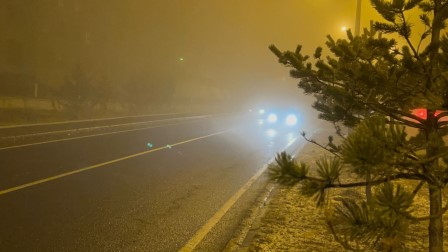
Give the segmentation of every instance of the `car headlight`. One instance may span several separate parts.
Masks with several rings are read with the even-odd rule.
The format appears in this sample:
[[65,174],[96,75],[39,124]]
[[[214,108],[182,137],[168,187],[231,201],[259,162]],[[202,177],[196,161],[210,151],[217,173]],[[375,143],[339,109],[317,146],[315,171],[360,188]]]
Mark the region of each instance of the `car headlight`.
[[272,113],[273,114],[269,114],[267,118],[268,122],[273,123],[277,122],[278,118],[277,115]]
[[287,116],[286,119],[286,123],[288,126],[292,126],[296,125],[298,120],[296,115],[292,114],[291,114]]

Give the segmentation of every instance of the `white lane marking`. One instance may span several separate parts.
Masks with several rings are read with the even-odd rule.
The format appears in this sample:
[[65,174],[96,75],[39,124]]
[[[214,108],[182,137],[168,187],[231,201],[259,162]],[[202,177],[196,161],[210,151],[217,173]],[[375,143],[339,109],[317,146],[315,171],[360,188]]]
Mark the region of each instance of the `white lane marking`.
[[201,115],[201,116],[179,117],[175,118],[163,119],[146,121],[138,122],[127,123],[117,124],[98,126],[89,127],[77,128],[62,130],[51,131],[35,133],[30,134],[16,135],[10,136],[0,137],[0,139],[8,138],[27,137],[37,136],[40,135],[53,134],[69,132],[77,131],[90,130],[96,130],[106,128],[118,127],[123,126],[129,126],[143,124],[158,122],[171,121],[179,120],[196,119],[211,117],[213,115]]
[[171,144],[161,147],[142,152],[115,159],[101,163],[82,168],[53,176],[24,184],[7,189],[1,190],[0,195],[2,195],[23,189],[51,181],[90,170],[94,169],[125,160],[140,156],[154,152],[166,149],[171,149],[172,147],[203,139],[206,138],[219,135],[224,133],[228,131],[222,131],[203,136]]
[[[212,229],[239,199],[265,171],[269,165],[271,163],[276,159],[273,157],[252,177],[226,202],[196,233],[178,252],[190,252],[194,250],[205,237]],[[284,150],[288,149],[298,138],[295,138],[288,142],[288,144],[282,149]]]
[[0,126],[0,129],[12,128],[21,127],[40,126],[49,125],[53,125],[66,124],[84,122],[90,122],[106,120],[124,119],[131,118],[147,117],[156,116],[174,115],[187,114],[185,113],[167,113],[165,114],[141,115],[130,116],[120,117],[103,118],[93,119],[79,120],[65,121],[46,123],[24,124],[14,125]]
[[126,130],[110,132],[84,136],[74,137],[59,139],[47,141],[39,142],[27,144],[4,147],[0,148],[0,152],[2,150],[10,149],[19,148],[30,146],[45,144],[57,142],[60,142],[74,140],[86,138],[101,136],[108,135],[123,133],[128,132],[143,130],[149,129],[175,125],[180,124],[178,123],[176,124],[167,124],[163,125],[146,127],[137,129]]
[[[0,147],[0,152],[2,150],[18,148],[37,145],[52,143],[57,142],[67,141],[86,138],[101,136],[129,132],[143,130],[167,126],[171,126],[181,124],[179,123],[170,123],[172,124],[167,124],[155,126],[151,126],[142,128],[127,130],[118,131],[103,133],[89,135],[76,137],[71,137],[53,140],[39,142],[27,144],[17,145],[5,147]],[[199,116],[198,117],[193,119],[210,117],[212,115],[205,115],[203,116]],[[176,120],[178,119],[166,119],[169,120]],[[178,120],[183,119],[187,119],[185,118],[180,118]],[[157,120],[160,121],[164,121],[162,120]],[[153,121],[151,122],[155,122],[157,121]]]

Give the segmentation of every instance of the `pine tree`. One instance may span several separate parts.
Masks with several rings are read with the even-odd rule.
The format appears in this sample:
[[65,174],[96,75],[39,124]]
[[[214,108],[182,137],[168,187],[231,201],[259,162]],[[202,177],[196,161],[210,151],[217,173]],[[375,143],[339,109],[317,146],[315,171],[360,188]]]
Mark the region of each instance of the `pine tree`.
[[[298,85],[305,93],[317,97],[313,107],[320,112],[319,117],[335,124],[336,133],[342,138],[342,143],[337,146],[329,136],[329,143],[321,146],[332,153],[334,157],[319,159],[314,173],[310,164],[297,163],[286,153],[279,153],[275,164],[270,167],[271,177],[288,185],[300,184],[302,193],[316,198],[318,205],[322,205],[328,198],[328,191],[333,188],[366,187],[366,200],[346,198],[341,199],[328,223],[335,239],[348,249],[357,250],[360,243],[387,251],[403,249],[402,238],[408,226],[418,221],[428,220],[429,251],[443,251],[443,214],[448,210],[448,203],[443,207],[443,193],[448,182],[448,148],[443,139],[448,133],[448,36],[444,35],[448,13],[448,0],[371,0],[372,6],[386,21],[376,22],[360,36],[355,36],[347,30],[347,39],[334,40],[331,36],[327,37],[326,45],[329,50],[329,56],[323,58],[321,46],[317,48],[312,58],[302,53],[300,44],[295,51],[281,51],[273,45],[269,48],[278,58],[280,63],[290,68],[291,76],[300,80]],[[424,187],[428,188],[429,216],[413,216],[414,196]],[[420,20],[425,32],[413,35],[413,24],[407,19],[411,10],[420,10]],[[426,108],[426,117],[422,118],[412,114],[412,108]],[[413,127],[420,132],[416,137],[409,137],[406,131]],[[412,191],[405,190],[403,184],[412,181],[415,186]],[[347,137],[341,134],[342,125],[352,129]],[[356,182],[344,180],[344,174],[356,175]],[[415,45],[410,35],[418,36],[419,42]]]

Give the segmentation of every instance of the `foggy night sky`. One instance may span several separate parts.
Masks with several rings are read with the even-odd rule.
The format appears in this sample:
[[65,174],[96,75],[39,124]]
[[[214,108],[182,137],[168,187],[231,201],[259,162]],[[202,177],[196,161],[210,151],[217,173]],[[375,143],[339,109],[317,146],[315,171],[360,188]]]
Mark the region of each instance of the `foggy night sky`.
[[[242,85],[254,92],[259,92],[260,87],[277,87],[281,90],[300,92],[295,86],[296,80],[291,80],[288,75],[288,70],[277,63],[276,59],[267,48],[272,43],[283,49],[294,49],[298,43],[304,44],[304,50],[311,53],[317,45],[323,45],[327,33],[341,38],[344,34],[341,30],[341,26],[354,27],[356,8],[356,0],[237,0],[230,1],[202,0],[187,1],[183,0],[176,1],[133,1],[129,8],[128,33],[137,40],[129,43],[136,43],[136,48],[153,45],[139,57],[139,50],[133,50],[128,57],[130,61],[138,57],[142,64],[151,64],[153,58],[161,58],[160,65],[166,67],[178,64],[179,56],[184,58],[183,66],[188,74],[202,76],[223,81],[227,85]],[[372,10],[368,1],[363,0],[363,26],[368,25]]]
[[[174,41],[173,60],[179,55],[186,58],[186,67],[192,71],[218,78],[222,78],[229,82],[239,85],[247,85],[248,89],[256,93],[260,85],[270,91],[272,87],[276,87],[282,95],[301,93],[296,87],[297,80],[292,80],[288,75],[289,70],[278,64],[276,59],[266,47],[272,43],[284,50],[289,49],[294,50],[298,43],[303,44],[305,52],[312,53],[317,45],[324,45],[326,34],[331,34],[336,38],[346,35],[341,30],[342,25],[354,28],[356,8],[356,0],[250,0],[216,1],[199,0],[201,1],[177,1],[183,4],[172,4],[172,9],[159,3],[155,9],[162,9],[161,13],[169,13],[170,17],[167,16],[167,23],[179,32],[178,41],[175,37],[166,40]],[[363,6],[362,27],[367,26],[374,12],[368,0],[363,0]]]
[[[42,75],[41,79],[55,86],[77,63],[87,67],[91,75],[105,75],[117,82],[125,83],[134,78],[150,78],[161,82],[170,81],[194,89],[198,83],[215,85],[243,96],[261,97],[265,94],[300,97],[301,92],[296,86],[297,81],[289,77],[288,69],[277,63],[277,59],[268,49],[269,44],[274,44],[282,50],[293,50],[300,43],[306,53],[313,53],[316,47],[324,45],[328,33],[337,39],[345,36],[342,25],[354,29],[356,9],[356,0],[164,0],[44,0],[15,2],[15,9],[4,8],[0,23],[6,32],[27,41],[25,51],[30,58],[28,69]],[[379,19],[368,0],[363,0],[361,28],[368,26],[370,18]],[[7,5],[9,0],[0,0],[0,5]]]

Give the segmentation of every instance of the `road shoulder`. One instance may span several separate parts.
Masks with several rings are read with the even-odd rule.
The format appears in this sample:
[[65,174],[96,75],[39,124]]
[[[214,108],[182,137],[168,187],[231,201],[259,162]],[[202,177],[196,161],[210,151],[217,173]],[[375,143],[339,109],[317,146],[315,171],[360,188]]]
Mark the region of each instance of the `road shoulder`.
[[[241,226],[233,238],[228,243],[225,251],[343,251],[337,243],[333,241],[333,238],[329,232],[325,232],[327,228],[323,217],[321,216],[325,214],[323,210],[316,208],[315,200],[300,195],[297,187],[293,188],[284,187],[271,182],[260,195],[247,218],[241,224]],[[324,150],[315,144],[307,143],[296,155],[301,161],[312,162],[319,156],[324,154]],[[314,139],[323,143],[330,132],[320,132]]]

